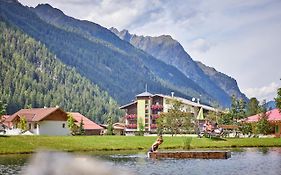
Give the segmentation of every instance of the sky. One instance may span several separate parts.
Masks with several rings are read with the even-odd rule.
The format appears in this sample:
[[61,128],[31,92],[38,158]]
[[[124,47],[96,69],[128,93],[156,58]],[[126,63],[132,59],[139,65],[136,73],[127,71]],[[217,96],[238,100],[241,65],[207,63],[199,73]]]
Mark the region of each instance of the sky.
[[60,9],[67,15],[75,18],[92,21],[101,25],[107,28],[115,27],[119,30],[127,29],[130,33],[140,35],[149,36],[170,35],[182,44],[187,53],[194,59],[214,68],[218,71],[226,74],[237,80],[238,85],[240,89],[248,98],[255,97],[260,101],[264,100],[269,101],[275,99],[277,92],[277,88],[281,87],[281,13],[281,0],[275,0],[198,0],[18,0],[24,5],[35,7],[38,3],[47,3],[56,8]]

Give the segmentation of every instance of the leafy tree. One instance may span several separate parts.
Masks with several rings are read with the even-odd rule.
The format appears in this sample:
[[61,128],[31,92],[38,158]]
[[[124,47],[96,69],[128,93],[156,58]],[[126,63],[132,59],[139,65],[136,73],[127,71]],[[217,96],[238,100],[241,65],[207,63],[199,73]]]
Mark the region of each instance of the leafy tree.
[[23,116],[19,118],[21,119],[20,120],[18,124],[18,129],[19,127],[22,132],[23,132],[27,130],[27,121],[25,116]]
[[205,119],[209,121],[213,121],[218,123],[219,118],[221,118],[221,113],[214,111],[208,111],[208,113],[206,115]]
[[67,125],[70,130],[71,134],[72,135],[76,135],[77,131],[77,127],[75,123],[75,121],[72,115],[73,114],[68,113],[67,116],[68,117],[67,121]]
[[233,115],[232,117],[231,113],[227,112],[229,113],[224,114],[218,119],[218,123],[222,125],[229,125],[233,124]]
[[175,100],[174,100],[170,103],[172,104],[172,108],[168,110],[169,111],[165,113],[161,113],[159,118],[156,120],[157,124],[158,132],[160,134],[167,132],[172,134],[173,135],[190,132],[194,131],[194,116],[190,113],[184,112],[182,102]]
[[249,138],[253,132],[252,125],[251,123],[240,123],[240,124],[239,128],[243,135],[249,135]]
[[144,136],[145,129],[145,125],[143,120],[140,120],[138,123],[138,130],[135,134],[135,135],[140,136]]

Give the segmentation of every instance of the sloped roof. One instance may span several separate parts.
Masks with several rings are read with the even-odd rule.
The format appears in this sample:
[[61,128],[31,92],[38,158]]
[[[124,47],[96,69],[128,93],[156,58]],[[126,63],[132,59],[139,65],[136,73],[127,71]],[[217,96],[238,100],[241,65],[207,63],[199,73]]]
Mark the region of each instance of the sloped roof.
[[125,124],[123,123],[115,123],[114,122],[113,127],[116,131],[116,129],[119,130],[117,129],[121,130],[124,130],[125,128]]
[[6,119],[10,117],[10,115],[2,115],[0,118],[1,118],[0,122],[5,122]]
[[214,111],[218,110],[214,108],[213,107],[198,103],[194,102],[184,98],[174,96],[174,97],[166,95],[160,94],[156,94],[153,96],[159,96],[165,98],[178,100],[185,104],[192,106],[198,107],[201,108],[201,107],[206,110],[210,111]]
[[80,124],[82,118],[83,121],[84,126],[83,124],[83,126],[85,130],[99,130],[103,129],[103,128],[94,122],[89,119],[78,112],[68,112],[72,115],[76,122],[75,123],[78,127]]
[[137,103],[137,101],[135,101],[124,105],[118,108],[122,109],[126,108]]
[[152,94],[146,91],[140,94],[136,95],[136,97],[149,97],[154,96]]
[[[281,112],[280,114],[279,109],[274,109],[269,111],[268,112],[267,110],[266,115],[268,115],[268,121],[273,122],[281,122]],[[251,116],[247,118],[246,119],[245,121],[250,123],[253,122],[258,122],[260,118],[261,114],[262,113]]]
[[57,107],[52,107],[54,108],[38,108],[26,109],[22,109],[15,113],[10,117],[5,120],[8,122],[9,122],[13,121],[16,117],[20,117],[25,116],[28,122],[32,122],[31,121],[35,122],[40,121],[47,117],[48,116],[52,113],[58,110],[64,112],[64,111]]
[[0,122],[3,122],[4,125],[8,127],[9,125],[9,121],[8,123],[7,119],[12,116],[9,115],[2,115]]

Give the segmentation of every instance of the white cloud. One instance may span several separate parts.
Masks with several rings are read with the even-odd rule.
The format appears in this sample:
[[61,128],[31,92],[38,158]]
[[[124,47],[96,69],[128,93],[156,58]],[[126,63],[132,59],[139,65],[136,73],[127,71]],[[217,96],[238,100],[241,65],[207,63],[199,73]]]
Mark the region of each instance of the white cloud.
[[275,98],[277,94],[277,88],[278,90],[279,86],[277,83],[273,82],[268,85],[269,86],[265,86],[258,88],[249,88],[245,90],[246,95],[247,94],[249,98],[254,97],[256,97],[260,102],[264,100],[268,101],[273,100],[274,96]]
[[195,51],[196,52],[204,53],[208,51],[209,50],[211,45],[207,40],[200,38],[199,38],[195,40],[191,43],[191,49]]

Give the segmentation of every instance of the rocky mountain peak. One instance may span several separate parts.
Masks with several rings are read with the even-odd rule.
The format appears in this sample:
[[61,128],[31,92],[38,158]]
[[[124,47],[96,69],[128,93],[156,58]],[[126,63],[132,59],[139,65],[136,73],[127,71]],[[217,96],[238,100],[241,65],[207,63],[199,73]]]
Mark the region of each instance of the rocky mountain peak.
[[35,8],[37,12],[52,14],[53,17],[64,16],[65,14],[60,10],[51,6],[51,5],[47,3],[45,4],[38,4]]
[[[144,37],[130,34],[131,38],[125,37],[124,32],[118,32],[118,30],[113,31],[118,37],[129,42],[136,47],[139,48],[155,57],[156,58],[179,69],[185,76],[191,79],[207,92],[213,95],[216,99],[220,99],[222,103],[223,102],[230,103],[230,98],[233,94],[244,99],[248,99],[244,94],[240,92],[236,80],[226,75],[215,70],[214,68],[208,67],[200,63],[195,62],[185,50],[181,44],[177,40],[173,39],[170,35],[163,35],[155,37],[147,36]],[[126,34],[130,33],[126,29]]]

